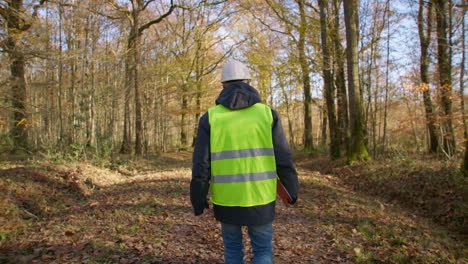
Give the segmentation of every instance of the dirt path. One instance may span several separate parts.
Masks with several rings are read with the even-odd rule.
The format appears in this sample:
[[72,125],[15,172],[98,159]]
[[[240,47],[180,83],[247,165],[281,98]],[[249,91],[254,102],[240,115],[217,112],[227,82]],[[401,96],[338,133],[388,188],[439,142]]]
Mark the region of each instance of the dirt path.
[[[105,186],[101,186],[85,195],[72,194],[69,198],[63,198],[61,208],[53,208],[37,217],[31,217],[24,228],[0,243],[0,262],[11,263],[223,263],[223,252],[220,234],[220,224],[214,220],[212,210],[208,210],[200,217],[193,216],[189,200],[190,169],[186,168],[164,168],[131,177],[122,176]],[[287,209],[280,203],[277,207],[277,218],[274,223],[275,235],[274,239],[275,263],[464,263],[462,258],[444,244],[451,239],[421,219],[416,219],[406,212],[368,197],[361,196],[347,189],[335,177],[300,168],[301,196],[298,205]],[[251,247],[246,243],[247,259],[251,258]],[[11,181],[18,180],[18,176],[12,177]],[[27,171],[20,175],[29,177]]]

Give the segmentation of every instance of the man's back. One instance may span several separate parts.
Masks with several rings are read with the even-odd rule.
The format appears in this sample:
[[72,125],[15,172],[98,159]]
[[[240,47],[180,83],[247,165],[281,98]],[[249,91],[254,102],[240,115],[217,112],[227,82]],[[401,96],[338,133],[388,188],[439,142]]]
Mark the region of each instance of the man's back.
[[[232,176],[241,174],[254,180],[257,176],[263,180],[270,180],[275,183],[260,191],[256,191],[257,195],[267,194],[260,203],[240,203],[241,199],[248,200],[251,193],[241,189],[229,188],[233,191],[215,192],[214,211],[216,218],[222,222],[245,225],[257,225],[272,222],[275,214],[276,176],[278,176],[295,201],[297,199],[298,185],[297,173],[292,162],[292,156],[277,113],[266,105],[262,104],[258,91],[247,83],[239,81],[225,84],[224,88],[216,101],[217,105],[211,108],[200,120],[198,133],[193,156],[193,162],[191,192],[192,203],[196,212],[201,212],[207,203],[206,198],[209,189],[216,185],[216,177],[223,175],[229,175],[224,177],[237,178],[241,176]],[[224,193],[227,199],[239,203],[230,203],[216,202],[217,193]],[[238,157],[233,155],[254,155],[251,157]],[[218,158],[228,154],[228,158]]]
[[257,103],[246,108],[234,110],[228,109],[222,105],[218,105],[209,109],[211,160],[211,200],[216,205],[249,207],[268,204],[276,200],[276,168],[275,164],[271,125],[273,120],[270,107]]
[[240,62],[232,61],[225,65],[221,79],[224,88],[216,101],[217,106],[212,107],[200,119],[193,157],[192,179],[190,187],[190,196],[195,215],[201,215],[204,209],[209,207],[207,197],[210,187],[215,216],[221,223],[225,261],[227,263],[243,263],[243,249],[242,226],[247,226],[254,254],[254,263],[273,263],[273,229],[272,224],[275,214],[275,208],[277,175],[291,196],[291,203],[296,203],[299,185],[297,174],[293,164],[290,150],[277,112],[262,103],[257,90],[247,83],[251,78],[247,67]]

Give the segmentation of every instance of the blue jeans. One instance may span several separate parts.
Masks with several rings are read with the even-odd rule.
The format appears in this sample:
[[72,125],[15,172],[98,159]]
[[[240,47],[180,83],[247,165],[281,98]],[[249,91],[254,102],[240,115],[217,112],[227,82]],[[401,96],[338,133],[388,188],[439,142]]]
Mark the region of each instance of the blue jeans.
[[[272,244],[273,232],[272,223],[262,225],[257,225],[247,226],[250,239],[254,255],[252,264],[273,264],[273,248]],[[224,246],[224,256],[226,264],[244,264],[243,257],[244,258],[242,236],[242,226],[222,223],[222,235]]]

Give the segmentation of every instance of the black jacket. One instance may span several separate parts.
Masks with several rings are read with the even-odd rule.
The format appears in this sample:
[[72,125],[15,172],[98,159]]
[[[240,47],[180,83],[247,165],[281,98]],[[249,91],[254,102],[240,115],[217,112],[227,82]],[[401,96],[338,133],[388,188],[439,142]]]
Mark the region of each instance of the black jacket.
[[[201,215],[204,209],[208,207],[207,197],[211,175],[210,146],[210,126],[207,112],[200,119],[193,157],[192,178],[190,189],[190,196],[195,215]],[[297,174],[292,161],[291,152],[286,138],[277,112],[272,110],[273,119],[272,130],[273,142],[278,176],[285,187],[293,198],[293,204],[297,199],[299,186]],[[275,202],[265,205],[249,207],[230,207],[214,205],[214,213],[216,218],[223,223],[242,225],[258,225],[270,223],[274,220],[275,210]],[[226,84],[215,103],[220,104],[232,110],[249,107],[262,101],[257,90],[244,82],[238,81]]]

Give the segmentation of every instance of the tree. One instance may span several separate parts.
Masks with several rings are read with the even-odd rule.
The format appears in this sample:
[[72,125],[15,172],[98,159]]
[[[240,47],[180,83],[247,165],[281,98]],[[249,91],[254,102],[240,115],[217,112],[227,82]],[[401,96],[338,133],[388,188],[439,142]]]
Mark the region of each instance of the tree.
[[333,23],[332,30],[330,34],[333,42],[334,54],[334,73],[335,85],[337,93],[337,136],[340,140],[340,145],[344,144],[347,149],[348,143],[348,131],[349,127],[348,110],[348,104],[345,75],[344,58],[344,54],[342,45],[340,39],[340,13],[339,15],[340,5],[339,0],[333,0]]
[[332,158],[338,158],[340,155],[340,140],[338,132],[338,128],[336,118],[334,98],[334,91],[333,78],[331,70],[332,67],[330,46],[328,39],[329,38],[328,33],[327,26],[328,28],[327,18],[328,0],[319,0],[320,15],[321,35],[321,42],[323,58],[323,62],[322,66],[323,72],[324,86],[327,110],[330,138],[330,153]]
[[306,11],[306,1],[302,0],[294,1],[297,6],[298,15],[297,20],[299,21],[294,21],[291,19],[297,16],[290,14],[284,10],[286,9],[284,5],[270,0],[266,0],[266,2],[273,11],[278,19],[284,24],[286,31],[281,31],[273,29],[271,26],[260,20],[261,23],[265,25],[271,30],[289,36],[294,44],[298,54],[298,59],[301,70],[301,79],[303,87],[303,93],[304,101],[303,99],[304,119],[304,135],[303,139],[304,149],[308,151],[312,150],[314,147],[312,135],[312,102],[310,78],[311,70],[306,52],[307,48],[307,38],[310,28],[310,24],[308,20],[308,15]]
[[357,160],[363,161],[369,159],[369,157],[365,143],[363,129],[363,111],[361,99],[361,91],[359,81],[358,48],[358,0],[348,0],[344,2],[344,9],[346,32],[346,45],[348,80],[349,100],[350,122],[351,136],[350,141],[350,145],[347,151],[347,162],[350,164]]
[[[379,60],[382,56],[380,45],[385,27],[387,24],[387,60],[384,64],[385,71],[385,88],[384,113],[387,104],[387,96],[389,88],[389,81],[388,72],[391,63],[388,55],[390,36],[390,0],[380,3],[375,3],[372,8],[364,7],[364,12],[369,13],[362,16],[370,16],[360,20],[366,21],[368,26],[364,25],[360,36],[361,48],[360,52],[361,70],[362,71],[361,78],[361,97],[367,99],[362,101],[364,110],[364,123],[366,143],[368,147],[372,149],[374,154],[378,154],[376,150],[378,144],[377,135],[379,111],[381,103],[380,94],[381,86],[381,79],[382,73],[380,67]],[[385,112],[384,114],[383,126],[384,134],[383,132],[382,144],[385,148],[386,136],[386,128],[387,120]]]
[[[179,9],[173,13],[178,19],[166,21],[164,30],[169,34],[168,39],[170,43],[168,51],[171,55],[168,61],[174,70],[172,77],[173,83],[177,87],[178,97],[180,101],[177,113],[180,117],[180,134],[180,148],[185,149],[190,146],[189,138],[190,132],[187,128],[190,123],[190,114],[194,114],[194,120],[198,120],[203,109],[201,110],[203,87],[208,85],[206,81],[208,75],[212,74],[219,66],[233,51],[233,49],[237,44],[233,45],[224,53],[216,49],[218,45],[227,39],[228,33],[217,37],[215,34],[225,22],[229,20],[232,14],[229,9],[227,4],[223,7],[215,6],[203,6],[194,10]],[[197,129],[194,125],[193,140],[195,140]],[[196,101],[194,107],[192,101]]]
[[132,91],[134,92],[135,112],[135,154],[138,155],[142,154],[143,150],[142,138],[143,134],[142,117],[141,99],[138,75],[139,51],[140,38],[144,31],[153,25],[161,22],[165,18],[170,15],[177,6],[172,0],[168,9],[163,14],[156,18],[144,23],[140,22],[140,19],[143,12],[153,0],[128,0],[132,9],[128,9],[120,5],[116,2],[112,0],[108,1],[119,11],[124,13],[126,18],[130,25],[130,30],[127,39],[127,49],[125,59],[125,83],[126,91],[125,96],[124,119],[124,131],[121,149],[121,153],[131,153],[130,110],[130,96]]
[[24,7],[22,0],[12,0],[0,5],[0,16],[6,21],[7,33],[5,44],[1,47],[6,51],[10,58],[11,99],[13,111],[13,126],[11,130],[11,135],[13,139],[15,149],[27,149],[27,128],[29,120],[26,105],[27,95],[25,73],[26,58],[21,46],[22,34],[31,28],[32,24],[37,16],[37,10],[47,1],[41,0],[34,6],[32,15],[29,19]]
[[108,0],[117,10],[124,13],[130,25],[130,31],[127,40],[127,50],[125,60],[125,81],[126,91],[125,102],[124,129],[123,140],[121,149],[121,153],[131,153],[130,112],[130,99],[131,91],[134,90],[135,108],[135,155],[141,155],[143,151],[143,144],[142,140],[143,134],[141,97],[140,92],[138,73],[139,55],[139,49],[140,39],[144,31],[153,25],[161,22],[173,12],[175,8],[179,8],[192,10],[204,5],[215,5],[226,2],[227,0],[209,3],[205,0],[200,1],[196,7],[190,7],[174,3],[174,0],[171,0],[169,6],[163,14],[156,18],[143,23],[139,21],[141,20],[143,11],[155,0],[129,0],[132,8],[128,9],[118,4],[116,1]]
[[[223,36],[217,37],[215,33],[220,29],[223,24],[227,22],[232,13],[227,11],[229,8],[222,8],[217,14],[211,8],[201,8],[199,16],[201,30],[197,30],[195,34],[195,53],[192,62],[192,71],[195,73],[194,80],[196,88],[195,97],[195,111],[194,120],[199,120],[200,116],[203,111],[201,105],[202,101],[203,85],[208,83],[203,83],[203,78],[210,74],[212,74],[225,59],[231,55],[239,43],[235,43],[222,54],[221,54],[215,50],[218,44],[226,40],[227,36]],[[193,133],[192,147],[194,147],[197,127],[195,125]]]
[[302,78],[304,93],[304,147],[307,151],[313,149],[312,129],[311,110],[311,104],[312,100],[311,96],[310,77],[310,72],[309,65],[306,58],[305,47],[308,24],[306,20],[306,16],[304,4],[304,0],[298,0],[297,2],[299,7],[300,23],[298,27],[299,35],[299,39],[297,43],[299,55],[299,61],[301,66],[302,72]]
[[[425,109],[426,117],[427,128],[429,133],[429,151],[433,153],[437,152],[438,148],[438,142],[435,123],[435,118],[429,86],[429,58],[429,48],[431,40],[432,24],[432,3],[424,4],[424,0],[419,0],[418,23],[418,30],[420,42],[421,51],[420,64],[420,74],[422,86],[424,105]],[[426,8],[426,21],[424,21],[424,11]]]
[[452,91],[451,60],[449,50],[450,49],[447,36],[448,22],[446,0],[432,0],[436,11],[437,39],[437,48],[438,70],[439,85],[438,89],[440,94],[442,110],[443,110],[443,116],[441,116],[441,121],[444,132],[443,139],[443,151],[450,156],[456,154],[456,142],[453,124],[452,102],[451,95]]
[[466,11],[464,9],[462,16],[462,32],[461,36],[462,48],[462,59],[460,65],[460,86],[461,108],[464,127],[464,131],[465,151],[464,157],[462,165],[462,170],[465,176],[468,176],[468,129],[466,119],[464,116],[465,112],[464,86],[465,66],[466,55],[465,52],[466,45],[465,42],[466,41],[465,36],[466,32],[465,23],[465,15]]

